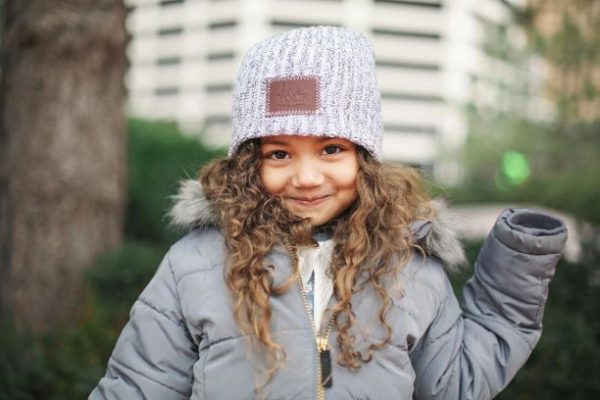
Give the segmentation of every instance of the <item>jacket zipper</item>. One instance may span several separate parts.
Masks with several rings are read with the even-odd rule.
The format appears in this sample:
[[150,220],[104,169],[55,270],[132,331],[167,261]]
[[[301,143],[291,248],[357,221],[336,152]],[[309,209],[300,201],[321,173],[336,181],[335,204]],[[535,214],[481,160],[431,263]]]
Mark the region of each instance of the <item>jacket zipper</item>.
[[[315,338],[318,358],[317,369],[317,400],[325,400],[325,387],[332,386],[332,371],[331,348],[329,344],[329,336],[332,330],[335,314],[332,314],[329,319],[324,334],[320,336],[316,326],[312,315],[311,315],[307,297],[303,282],[299,273],[299,262],[297,249],[286,242],[284,246],[293,263],[293,268],[298,273],[297,282],[301,295],[303,304],[307,315],[311,324]],[[328,376],[323,377],[324,370]]]

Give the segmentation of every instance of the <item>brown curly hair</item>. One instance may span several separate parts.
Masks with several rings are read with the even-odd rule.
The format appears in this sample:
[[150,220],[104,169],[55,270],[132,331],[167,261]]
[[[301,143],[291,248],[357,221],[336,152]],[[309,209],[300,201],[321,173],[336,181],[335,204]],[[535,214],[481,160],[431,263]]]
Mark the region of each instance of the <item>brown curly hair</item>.
[[[365,150],[358,145],[357,154],[359,169],[357,180],[357,198],[332,224],[334,247],[330,269],[334,284],[334,294],[338,301],[332,309],[339,348],[338,363],[353,370],[360,369],[361,363],[371,361],[373,352],[390,343],[392,328],[384,318],[392,303],[385,284],[387,277],[397,273],[408,261],[416,244],[410,234],[409,224],[416,218],[429,218],[433,212],[419,175],[416,171],[405,166],[379,163]],[[213,205],[229,251],[228,268],[226,280],[234,299],[234,317],[243,334],[253,343],[263,346],[267,358],[268,382],[278,367],[285,359],[285,351],[272,337],[269,327],[272,314],[268,298],[287,291],[297,279],[298,271],[280,286],[274,286],[271,277],[270,266],[264,263],[265,256],[277,244],[292,243],[296,246],[308,246],[315,245],[309,220],[295,216],[283,206],[280,198],[267,194],[258,174],[262,158],[259,138],[245,142],[234,157],[215,159],[200,171],[199,178],[206,196]],[[378,318],[386,334],[382,341],[370,344],[366,349],[355,348],[356,337],[350,331],[356,321],[351,300],[354,293],[364,289],[368,286],[375,290],[380,302]]]

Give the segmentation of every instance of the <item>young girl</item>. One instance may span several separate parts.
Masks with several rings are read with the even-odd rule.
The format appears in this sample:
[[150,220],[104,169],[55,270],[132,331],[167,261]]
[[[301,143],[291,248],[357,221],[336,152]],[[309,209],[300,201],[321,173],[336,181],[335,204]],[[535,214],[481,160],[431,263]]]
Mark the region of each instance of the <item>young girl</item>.
[[107,371],[89,399],[446,399],[490,399],[506,386],[526,360],[540,337],[542,316],[549,283],[567,236],[564,224],[556,218],[531,210],[507,209],[500,216],[479,255],[474,275],[464,288],[464,303],[460,308],[443,268],[454,270],[463,262],[462,251],[440,204],[429,200],[416,173],[406,167],[381,164],[382,126],[372,47],[360,33],[337,27],[308,27],[284,33],[256,44],[244,58],[234,90],[233,113],[233,137],[228,158],[215,160],[200,172],[199,180],[184,182],[171,215],[176,224],[189,228],[189,233],[172,247],[134,306],[108,364]]

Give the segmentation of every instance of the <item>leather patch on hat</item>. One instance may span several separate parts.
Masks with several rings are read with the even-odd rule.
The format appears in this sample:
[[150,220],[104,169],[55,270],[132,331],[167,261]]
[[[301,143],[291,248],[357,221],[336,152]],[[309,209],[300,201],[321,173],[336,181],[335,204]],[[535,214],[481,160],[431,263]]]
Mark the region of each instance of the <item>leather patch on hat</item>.
[[300,115],[317,114],[320,105],[319,86],[319,77],[312,75],[310,76],[297,76],[272,78],[267,80],[266,101],[266,116]]

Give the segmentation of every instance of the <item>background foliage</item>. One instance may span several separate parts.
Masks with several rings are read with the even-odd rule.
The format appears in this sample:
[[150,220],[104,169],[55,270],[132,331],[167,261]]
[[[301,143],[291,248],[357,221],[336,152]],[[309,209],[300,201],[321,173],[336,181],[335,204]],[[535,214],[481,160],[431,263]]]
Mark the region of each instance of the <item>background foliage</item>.
[[[465,163],[465,183],[461,187],[444,189],[454,203],[519,201],[546,205],[572,214],[584,222],[582,256],[577,263],[560,262],[552,284],[544,318],[544,335],[525,366],[499,398],[523,400],[536,399],[565,399],[583,400],[600,398],[600,316],[600,252],[599,248],[600,200],[600,123],[598,101],[598,62],[600,43],[600,8],[594,0],[533,0],[524,12],[516,12],[517,21],[528,31],[531,46],[520,53],[505,41],[506,29],[494,30],[489,50],[529,69],[530,53],[539,55],[549,63],[554,77],[548,91],[556,106],[552,118],[533,121],[507,108],[504,112],[490,113],[488,109],[471,107],[471,134],[463,155]],[[177,180],[184,177],[193,177],[199,166],[214,155],[195,140],[180,135],[173,124],[131,120],[129,124],[129,201],[126,220],[126,243],[119,249],[103,256],[87,271],[88,291],[83,315],[73,325],[58,328],[40,340],[35,340],[25,332],[16,332],[9,319],[0,322],[0,400],[53,399],[85,399],[105,371],[106,362],[133,302],[152,275],[169,245],[177,238],[178,233],[167,230],[163,216],[169,205],[168,196],[175,193]],[[503,162],[509,150],[523,155],[528,164],[528,178],[515,182]],[[539,19],[549,8],[558,10],[558,23],[550,32],[540,28]],[[469,274],[451,277],[457,293]],[[480,243],[468,245],[469,258],[474,262]]]
[[180,233],[168,229],[164,216],[170,205],[169,196],[176,193],[178,180],[195,176],[200,166],[222,152],[210,151],[195,139],[180,135],[174,124],[134,120],[128,123],[129,153],[129,198],[127,208],[125,242],[121,248],[103,255],[86,272],[88,286],[84,311],[75,324],[58,328],[37,341],[25,332],[16,331],[10,320],[2,321],[0,340],[0,400],[17,400],[40,399],[56,400],[86,399],[105,371],[107,361],[134,301],[152,276],[169,246],[176,240]]
[[[490,39],[490,48],[510,55],[511,62],[528,76],[527,71],[533,67],[538,76],[545,75],[546,80],[537,93],[552,101],[551,113],[533,120],[527,111],[527,103],[511,107],[512,93],[499,93],[496,110],[474,105],[470,107],[470,135],[462,155],[465,168],[465,184],[445,190],[456,203],[504,202],[542,205],[569,213],[577,219],[578,232],[581,238],[582,256],[577,263],[560,262],[550,289],[550,295],[545,311],[543,336],[527,363],[508,387],[499,395],[499,399],[600,399],[600,318],[597,311],[600,304],[600,209],[597,204],[600,196],[600,69],[598,62],[600,43],[600,3],[592,0],[530,0],[525,10],[515,10],[515,18],[528,35],[529,47],[521,49],[510,46],[504,35],[495,34]],[[520,164],[507,162],[507,155],[519,155]],[[464,279],[457,276],[454,287],[459,287]],[[473,260],[477,247],[470,246],[470,255]]]
[[[515,21],[528,35],[526,48],[511,43],[505,29],[498,28],[489,32],[487,42],[491,52],[510,55],[510,61],[521,77],[518,82],[522,87],[522,93],[515,93],[507,89],[495,95],[493,108],[473,104],[469,109],[470,134],[462,155],[465,169],[465,185],[449,190],[458,202],[493,202],[512,201],[533,202],[562,210],[596,226],[600,225],[600,209],[594,205],[600,197],[600,66],[600,3],[594,0],[530,0],[526,9],[515,9]],[[506,165],[505,158],[510,151],[522,155],[529,171],[525,179],[515,181],[511,175],[518,172]],[[541,98],[547,99],[546,110],[540,114],[539,107],[531,104]],[[540,81],[536,86],[526,80],[536,76]],[[540,115],[533,117],[535,109]]]

